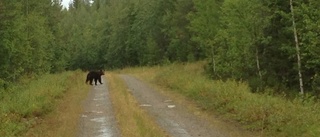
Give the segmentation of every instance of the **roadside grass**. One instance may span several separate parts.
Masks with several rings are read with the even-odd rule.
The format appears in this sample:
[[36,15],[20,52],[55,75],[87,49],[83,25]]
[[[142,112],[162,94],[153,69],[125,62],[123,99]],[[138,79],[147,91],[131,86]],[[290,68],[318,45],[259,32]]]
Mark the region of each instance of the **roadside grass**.
[[263,136],[296,137],[315,137],[320,135],[320,106],[319,102],[315,102],[312,98],[303,97],[298,97],[293,100],[289,100],[282,97],[263,94],[251,93],[247,83],[239,82],[232,80],[223,81],[217,80],[211,80],[205,76],[202,69],[205,62],[197,62],[199,63],[181,64],[174,64],[166,66],[147,67],[137,68],[127,68],[118,72],[131,74],[157,85],[159,85],[164,88],[169,88],[170,91],[185,96],[190,100],[196,103],[201,109],[213,114],[217,114],[227,119],[231,119],[241,124],[245,128],[251,131],[259,132]]
[[114,107],[116,118],[119,125],[120,132],[121,136],[126,137],[166,137],[167,135],[164,130],[161,129],[155,122],[145,111],[141,109],[139,105],[136,101],[134,97],[129,93],[127,88],[125,84],[116,74],[112,73],[105,74],[108,79],[108,83],[110,94],[111,100]]
[[70,76],[66,82],[68,86],[67,90],[63,97],[57,101],[55,105],[55,109],[47,115],[43,117],[40,123],[34,127],[29,130],[26,135],[28,137],[36,137],[34,136],[43,137],[70,137],[77,136],[78,126],[79,122],[79,116],[82,112],[83,108],[82,106],[82,102],[87,96],[90,87],[84,83],[85,73],[80,71],[76,71]]
[[34,79],[28,82],[27,83],[28,79],[26,79],[21,83],[17,83],[16,85],[12,86],[4,92],[1,93],[0,108],[0,136],[10,137],[17,136],[23,136],[29,130],[37,126],[42,123],[44,117],[54,111],[57,103],[61,100],[73,84],[75,77],[80,73],[66,72],[58,74],[46,74],[35,80]]

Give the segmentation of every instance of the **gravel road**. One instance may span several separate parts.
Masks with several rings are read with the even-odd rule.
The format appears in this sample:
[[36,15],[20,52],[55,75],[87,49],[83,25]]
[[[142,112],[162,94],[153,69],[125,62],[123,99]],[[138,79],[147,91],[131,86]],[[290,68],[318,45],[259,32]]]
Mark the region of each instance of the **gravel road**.
[[[145,109],[168,134],[173,137],[247,137],[253,135],[244,134],[236,128],[229,128],[222,130],[218,127],[224,126],[223,122],[214,123],[203,117],[197,115],[190,111],[185,104],[178,104],[175,100],[168,97],[154,89],[147,84],[134,77],[127,75],[119,75],[125,82],[128,87],[128,91],[134,96],[139,103],[142,109]],[[87,99],[83,102],[84,107],[84,111],[81,117],[78,137],[119,137],[120,135],[116,122],[111,102],[109,98],[109,92],[105,81],[103,85],[92,86],[91,92],[89,92]]]

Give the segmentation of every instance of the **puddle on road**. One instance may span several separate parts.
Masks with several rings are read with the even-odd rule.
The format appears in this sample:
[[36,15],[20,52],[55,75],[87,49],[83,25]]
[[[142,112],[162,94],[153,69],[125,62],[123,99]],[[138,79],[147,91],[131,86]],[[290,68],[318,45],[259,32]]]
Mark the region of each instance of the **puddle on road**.
[[151,107],[153,105],[147,104],[142,104],[139,106],[144,107]]
[[112,132],[108,126],[107,122],[108,122],[106,117],[102,117],[98,118],[94,118],[89,120],[95,122],[96,122],[101,124],[99,129],[98,132],[100,134],[95,137],[111,137],[113,136]]
[[167,103],[172,102],[172,100],[166,100],[163,102]]
[[105,117],[102,117],[98,118],[93,118],[89,120],[92,121],[100,123],[105,123],[106,122],[106,118]]
[[92,100],[96,101],[100,101],[104,99],[102,98],[95,98]]
[[112,137],[113,135],[112,136],[112,131],[111,131],[106,127],[100,127],[103,128],[98,131],[101,133],[103,133],[97,136],[98,137]]
[[173,120],[169,119],[162,119],[164,120],[160,122],[164,122],[165,125],[171,128],[172,129],[168,132],[173,133],[171,134],[177,137],[191,137],[187,131],[180,126],[180,124],[179,124]]

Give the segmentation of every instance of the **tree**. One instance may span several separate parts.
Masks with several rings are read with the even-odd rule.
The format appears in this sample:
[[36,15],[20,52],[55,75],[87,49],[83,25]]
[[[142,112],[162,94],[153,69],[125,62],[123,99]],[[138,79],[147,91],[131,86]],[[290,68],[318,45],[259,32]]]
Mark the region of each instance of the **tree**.
[[183,62],[192,61],[196,60],[200,58],[199,51],[200,48],[197,46],[195,44],[191,39],[192,33],[188,27],[190,24],[190,20],[189,20],[187,15],[194,9],[194,5],[192,1],[193,0],[177,0],[172,2],[173,6],[172,9],[169,9],[163,18],[164,18],[163,25],[164,23],[164,30],[168,36],[169,43],[167,51],[167,55],[170,61],[181,61]]
[[300,94],[304,94],[303,82],[301,70],[301,63],[300,50],[298,38],[296,26],[295,21],[295,19],[293,5],[293,0],[290,0],[290,7],[292,18],[291,17],[292,21],[293,31],[295,43],[296,51],[297,58],[298,70],[299,79],[300,89]]
[[[205,28],[201,29],[205,34],[199,35],[203,37],[199,41],[204,41],[203,45],[211,46],[211,54],[213,69],[210,71],[215,71],[214,75],[223,78],[228,78],[243,79],[256,81],[256,76],[261,82],[263,71],[261,65],[261,60],[262,56],[260,54],[264,49],[263,45],[267,42],[267,38],[264,34],[264,31],[268,26],[269,19],[268,10],[261,2],[249,0],[225,0],[222,4],[221,9],[221,13],[218,8],[214,8],[219,6],[218,2],[210,7],[207,6],[210,4],[203,4],[202,8],[208,10],[202,10],[203,14],[208,16],[206,17],[202,17],[198,24],[202,23],[211,24],[211,30],[209,29],[205,32]],[[216,19],[211,21],[208,19]],[[198,16],[199,19],[202,16]],[[217,11],[212,9],[217,9]],[[222,15],[218,14],[222,13]]]
[[202,1],[200,0],[194,0],[195,10],[189,14],[188,18],[190,21],[189,30],[194,33],[192,35],[192,40],[199,44],[198,49],[205,49],[206,52],[207,50],[206,56],[209,58],[211,66],[211,73],[215,73],[216,75],[216,64],[215,57],[216,47],[214,46],[215,42],[215,38],[217,34],[220,24],[219,20],[221,3],[219,1],[215,0]]

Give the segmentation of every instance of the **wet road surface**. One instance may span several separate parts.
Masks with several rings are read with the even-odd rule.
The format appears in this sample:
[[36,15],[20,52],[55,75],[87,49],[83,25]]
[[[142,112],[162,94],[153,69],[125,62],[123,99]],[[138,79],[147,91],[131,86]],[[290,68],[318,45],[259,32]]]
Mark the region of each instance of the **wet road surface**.
[[78,137],[119,137],[119,132],[114,114],[111,102],[109,98],[109,93],[106,82],[104,78],[102,78],[103,82],[102,86],[100,84],[92,86],[91,90],[88,95],[86,99],[83,103],[84,108],[84,112],[81,115],[79,129]]

